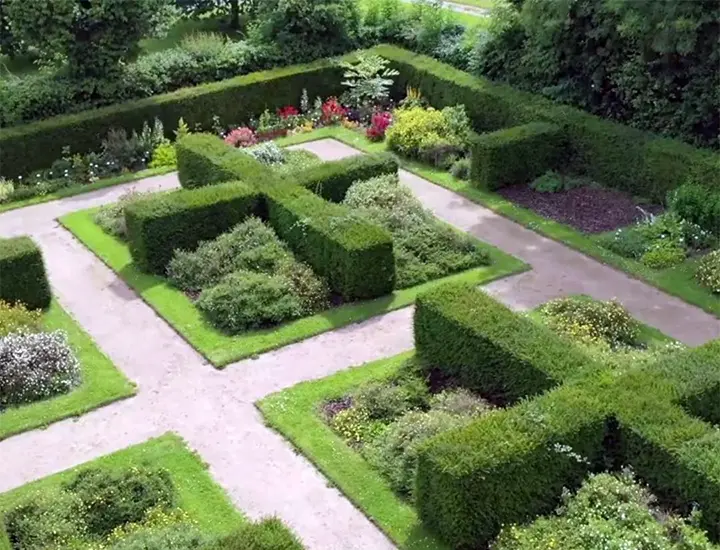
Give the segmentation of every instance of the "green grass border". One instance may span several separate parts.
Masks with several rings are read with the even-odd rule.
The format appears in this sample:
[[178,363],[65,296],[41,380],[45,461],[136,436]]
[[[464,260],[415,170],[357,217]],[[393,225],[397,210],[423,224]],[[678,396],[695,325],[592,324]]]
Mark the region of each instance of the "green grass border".
[[450,550],[423,526],[413,506],[396,495],[382,476],[369,465],[361,455],[350,447],[330,429],[320,416],[320,404],[327,400],[340,397],[352,389],[368,381],[387,379],[397,371],[404,361],[412,357],[413,351],[348,369],[320,380],[305,382],[264,398],[255,405],[264,416],[266,424],[278,432],[319,469],[337,488],[402,550]]
[[[690,259],[676,267],[660,270],[652,269],[635,260],[622,257],[599,245],[593,236],[589,236],[572,227],[544,217],[528,209],[518,206],[495,193],[474,187],[468,182],[455,178],[447,172],[441,171],[420,163],[398,157],[401,167],[411,172],[460,195],[553,240],[560,242],[599,261],[661,290],[720,318],[720,296],[714,295],[696,282],[693,276],[698,259]],[[332,138],[368,153],[387,151],[385,142],[371,143],[361,133],[341,127],[327,127],[305,134],[299,134],[276,140],[280,146],[287,146],[327,138]]]
[[34,403],[8,409],[0,414],[0,441],[18,433],[42,427],[69,417],[77,416],[115,401],[131,396],[136,393],[135,385],[127,379],[101,351],[90,337],[72,317],[54,299],[49,309],[44,315],[44,326],[49,330],[63,330],[67,333],[69,341],[79,360],[82,374],[81,385],[69,393]]
[[77,184],[46,195],[33,197],[17,201],[0,204],[0,213],[6,212],[29,206],[50,202],[56,200],[75,196],[151,177],[162,175],[173,172],[177,169],[173,166],[147,169],[136,172],[118,175],[114,177],[101,179],[91,184]]
[[[211,477],[206,466],[198,455],[190,450],[179,436],[170,433],[99,458],[76,467],[27,484],[0,495],[0,516],[36,491],[59,486],[81,470],[91,467],[121,468],[145,463],[168,470],[178,491],[179,505],[197,524],[200,529],[210,535],[225,535],[247,520],[234,506],[225,492]],[[11,550],[10,543],[3,527],[0,531],[0,550]]]
[[236,336],[229,336],[212,327],[183,292],[173,287],[162,277],[141,272],[133,263],[127,244],[105,233],[93,220],[95,208],[72,213],[60,218],[60,223],[100,259],[113,270],[134,290],[192,346],[215,366],[221,368],[233,362],[284,346],[310,337],[325,332],[412,304],[418,294],[439,284],[450,281],[462,281],[480,285],[513,274],[527,270],[530,266],[494,247],[478,241],[482,247],[488,251],[492,265],[473,269],[406,289],[396,291],[389,295],[368,301],[345,305],[268,329],[250,331]]

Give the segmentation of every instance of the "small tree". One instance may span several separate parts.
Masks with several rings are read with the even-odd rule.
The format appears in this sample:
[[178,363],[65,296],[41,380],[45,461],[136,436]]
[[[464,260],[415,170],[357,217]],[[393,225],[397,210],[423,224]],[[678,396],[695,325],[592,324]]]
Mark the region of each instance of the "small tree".
[[15,36],[37,49],[44,63],[67,61],[72,76],[83,79],[107,79],[117,75],[121,63],[137,55],[139,40],[164,28],[170,22],[174,8],[171,0],[5,0],[7,12]]
[[358,54],[357,62],[353,63],[342,62],[341,66],[345,69],[343,85],[349,88],[347,94],[351,104],[356,107],[364,107],[386,101],[389,97],[390,89],[394,82],[393,77],[400,73],[396,70],[388,67],[389,61],[377,55]]

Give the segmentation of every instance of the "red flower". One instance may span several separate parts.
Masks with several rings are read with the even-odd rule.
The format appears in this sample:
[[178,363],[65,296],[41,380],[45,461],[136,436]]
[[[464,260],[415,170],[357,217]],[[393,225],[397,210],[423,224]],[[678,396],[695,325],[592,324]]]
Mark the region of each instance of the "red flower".
[[257,143],[257,139],[253,130],[247,127],[241,127],[235,129],[225,138],[225,142],[236,147],[247,147]]
[[372,115],[370,127],[366,130],[366,137],[372,141],[380,141],[384,139],[386,130],[392,122],[392,114],[387,111],[382,112],[377,112]]
[[277,113],[281,118],[285,119],[291,116],[295,116],[299,114],[299,112],[294,106],[288,105],[278,109]]
[[329,123],[337,122],[346,116],[347,110],[340,103],[336,97],[329,97],[323,104],[321,108],[324,122]]

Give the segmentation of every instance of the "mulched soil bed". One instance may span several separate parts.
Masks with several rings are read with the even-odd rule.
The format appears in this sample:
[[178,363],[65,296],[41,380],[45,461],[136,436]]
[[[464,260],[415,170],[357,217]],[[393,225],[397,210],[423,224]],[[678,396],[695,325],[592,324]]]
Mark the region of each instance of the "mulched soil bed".
[[[596,187],[582,187],[555,193],[543,193],[535,191],[525,184],[519,184],[500,189],[499,194],[514,203],[534,211],[543,216],[571,226],[587,233],[599,233],[613,230],[627,226],[641,219],[644,215],[637,207],[637,202],[629,195],[621,191]],[[643,210],[656,214],[662,212],[662,207],[642,205]]]

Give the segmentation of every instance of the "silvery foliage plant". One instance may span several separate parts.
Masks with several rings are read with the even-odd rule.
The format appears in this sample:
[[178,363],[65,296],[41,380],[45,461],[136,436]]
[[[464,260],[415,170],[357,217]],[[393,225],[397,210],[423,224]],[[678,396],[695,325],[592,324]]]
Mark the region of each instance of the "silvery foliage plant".
[[36,401],[69,391],[80,383],[80,372],[79,363],[68,343],[66,333],[61,331],[35,333],[23,332],[12,333],[0,339],[0,410],[9,406]]

